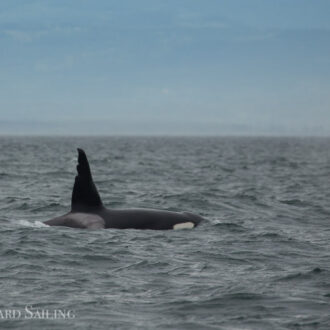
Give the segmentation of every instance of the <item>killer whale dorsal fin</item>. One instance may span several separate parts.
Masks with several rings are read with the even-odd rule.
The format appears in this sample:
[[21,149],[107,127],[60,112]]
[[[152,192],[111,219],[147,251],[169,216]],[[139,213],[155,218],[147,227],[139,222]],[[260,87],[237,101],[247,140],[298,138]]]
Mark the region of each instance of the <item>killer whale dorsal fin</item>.
[[75,178],[75,181],[72,193],[71,206],[71,211],[75,212],[79,211],[83,211],[87,212],[97,208],[102,207],[102,202],[96,187],[93,181],[88,160],[84,150],[78,148],[78,161],[77,170],[78,174]]

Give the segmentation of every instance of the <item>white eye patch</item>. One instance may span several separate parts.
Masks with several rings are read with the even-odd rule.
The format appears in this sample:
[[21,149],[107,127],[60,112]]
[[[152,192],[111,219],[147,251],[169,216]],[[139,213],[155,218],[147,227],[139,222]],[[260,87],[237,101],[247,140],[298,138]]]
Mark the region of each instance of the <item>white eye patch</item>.
[[173,228],[174,230],[187,229],[191,229],[195,227],[194,223],[192,222],[186,222],[182,223],[179,223],[174,225]]

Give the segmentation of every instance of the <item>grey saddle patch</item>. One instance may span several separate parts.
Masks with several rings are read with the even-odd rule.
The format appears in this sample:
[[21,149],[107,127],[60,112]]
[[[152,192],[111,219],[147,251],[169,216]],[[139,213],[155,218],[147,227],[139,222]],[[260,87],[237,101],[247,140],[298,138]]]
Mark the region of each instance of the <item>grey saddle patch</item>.
[[67,226],[79,228],[96,229],[105,228],[105,223],[103,219],[99,216],[95,214],[85,213],[69,213],[65,218],[65,222]]

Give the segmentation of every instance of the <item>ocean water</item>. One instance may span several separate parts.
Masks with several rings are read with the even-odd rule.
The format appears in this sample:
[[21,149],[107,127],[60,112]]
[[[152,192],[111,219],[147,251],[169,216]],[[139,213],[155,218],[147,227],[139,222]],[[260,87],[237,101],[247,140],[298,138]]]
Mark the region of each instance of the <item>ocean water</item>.
[[[229,138],[112,137],[92,138],[0,137],[0,154],[0,328],[35,329],[321,329],[330,329],[330,138]],[[174,231],[104,230],[89,231],[76,229],[44,226],[41,222],[69,211],[77,156],[76,147],[84,148],[88,156],[95,182],[105,205],[114,208],[146,207],[192,211],[208,219],[195,229]]]

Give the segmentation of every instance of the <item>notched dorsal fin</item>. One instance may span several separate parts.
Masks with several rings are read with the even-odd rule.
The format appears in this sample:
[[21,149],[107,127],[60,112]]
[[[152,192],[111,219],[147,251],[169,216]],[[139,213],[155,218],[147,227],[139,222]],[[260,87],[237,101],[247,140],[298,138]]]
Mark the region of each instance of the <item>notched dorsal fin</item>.
[[78,174],[75,178],[75,181],[72,194],[71,211],[88,211],[102,206],[102,202],[96,187],[93,181],[89,165],[86,154],[83,150],[78,148],[78,161],[77,170]]

